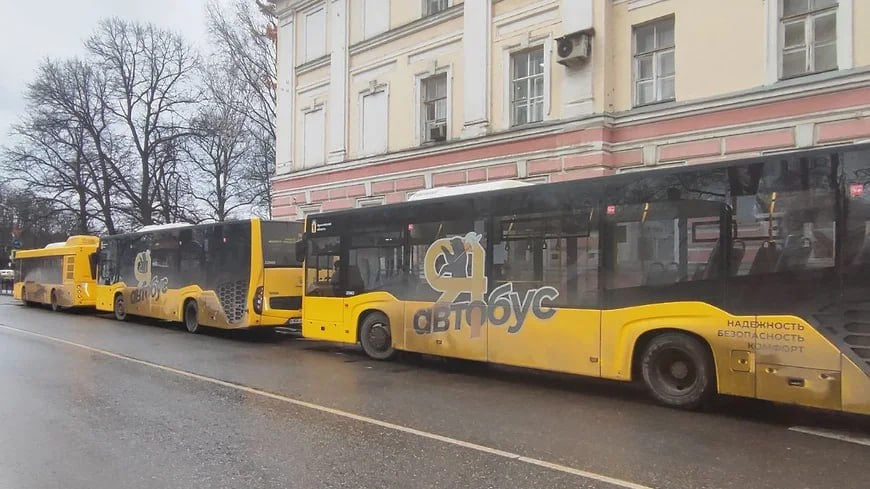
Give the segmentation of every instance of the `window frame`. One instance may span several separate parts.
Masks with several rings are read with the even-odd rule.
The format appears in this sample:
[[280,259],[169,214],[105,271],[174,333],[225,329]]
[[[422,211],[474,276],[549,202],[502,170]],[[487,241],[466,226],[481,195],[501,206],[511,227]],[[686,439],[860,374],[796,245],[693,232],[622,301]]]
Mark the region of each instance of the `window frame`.
[[[544,43],[537,43],[507,53],[506,74],[507,83],[506,104],[507,117],[510,127],[522,127],[536,124],[547,120],[549,109],[549,75],[550,65],[549,52],[545,47]],[[532,75],[527,74],[521,78],[516,78],[516,61],[518,56],[528,56],[527,64],[530,60],[531,53],[541,51],[543,69],[541,73]],[[526,83],[528,96],[524,99],[527,112],[527,121],[520,123],[516,119],[516,113],[517,101],[514,97],[516,84],[519,80]],[[541,120],[530,120],[529,111],[535,103],[529,101],[540,98],[541,108]],[[531,97],[534,79],[541,78],[541,92],[540,96]]]
[[[671,15],[632,26],[631,40],[632,46],[632,66],[631,70],[632,76],[632,99],[634,107],[640,107],[662,103],[672,102],[676,100],[676,27],[675,16]],[[638,52],[638,30],[647,27],[653,27],[654,36],[653,38],[654,46],[652,50],[642,52]],[[673,44],[666,47],[659,47],[658,42],[658,32],[659,24],[670,23],[674,39]],[[674,72],[670,75],[660,75],[659,70],[659,61],[662,55],[671,52],[674,59]],[[648,81],[652,82],[654,96],[652,101],[640,102],[640,96],[639,83]],[[640,60],[650,56],[652,60],[652,78],[640,80]],[[661,80],[665,78],[673,78],[674,92],[672,96],[668,98],[660,97]]]
[[[326,4],[324,3],[310,9],[303,13],[304,24],[302,44],[304,62],[309,62],[323,57],[327,55],[327,28],[328,24]],[[310,41],[309,35],[312,16],[322,14],[323,20],[322,30],[322,41],[315,47]]]
[[[816,0],[809,0],[809,8],[805,11],[787,16],[785,14],[785,4],[787,0],[779,0],[777,8],[778,48],[778,71],[780,80],[786,80],[814,74],[839,70],[839,49],[840,9],[843,3],[838,0],[832,5],[816,8]],[[823,43],[820,47],[815,39],[815,21],[820,17],[833,16],[835,25],[833,40]],[[805,71],[798,73],[785,75],[785,56],[791,52],[799,52],[804,50],[804,65]],[[786,47],[786,26],[799,22],[803,24],[803,44],[798,47]],[[817,48],[833,46],[834,66],[831,68],[817,69],[815,54]]]
[[[423,144],[428,143],[443,142],[432,140],[429,135],[429,128],[443,125],[445,128],[446,137],[445,141],[449,140],[450,134],[450,102],[451,98],[450,81],[450,73],[447,71],[440,71],[430,75],[420,78],[419,83],[419,102],[418,109],[420,113],[420,140]],[[428,118],[428,108],[429,104],[434,104],[444,99],[445,107],[445,111],[443,123],[438,124],[438,119],[431,121]],[[431,81],[436,81],[443,78],[444,82],[444,96],[438,98],[428,99],[427,94],[427,83]]]
[[[326,112],[325,104],[317,104],[301,110],[301,131],[302,135],[301,142],[301,158],[300,158],[302,169],[309,169],[323,166],[327,163],[326,146],[326,141],[325,132],[327,127]],[[306,137],[308,133],[306,119],[309,115],[317,113],[321,111],[322,115],[321,144],[321,156],[320,161],[314,162],[309,162],[306,156]]]
[[[427,17],[435,15],[444,11],[450,8],[451,4],[450,0],[422,0],[421,9],[421,17]],[[438,2],[439,8],[432,10],[431,7],[434,2]]]
[[[361,157],[367,157],[389,153],[389,131],[390,109],[390,100],[389,87],[386,85],[376,85],[359,93],[359,151]],[[386,119],[384,126],[383,148],[367,149],[365,145],[365,136],[366,132],[365,117],[365,99],[370,96],[374,96],[382,94],[385,98],[384,116]]]

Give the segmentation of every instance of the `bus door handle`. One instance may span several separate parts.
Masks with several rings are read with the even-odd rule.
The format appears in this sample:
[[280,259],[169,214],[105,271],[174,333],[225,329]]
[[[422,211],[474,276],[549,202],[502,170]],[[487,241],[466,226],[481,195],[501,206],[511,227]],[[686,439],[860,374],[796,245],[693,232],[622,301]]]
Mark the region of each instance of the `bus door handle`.
[[792,387],[805,387],[805,379],[801,378],[789,377],[788,380],[788,385]]

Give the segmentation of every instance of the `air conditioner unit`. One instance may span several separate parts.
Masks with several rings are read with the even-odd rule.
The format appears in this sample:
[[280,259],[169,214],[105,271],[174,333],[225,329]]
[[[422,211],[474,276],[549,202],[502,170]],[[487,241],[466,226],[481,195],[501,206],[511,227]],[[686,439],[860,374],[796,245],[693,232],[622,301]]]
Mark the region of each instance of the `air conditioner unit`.
[[447,137],[447,129],[446,125],[434,125],[429,127],[428,132],[428,141],[446,141]]
[[557,61],[562,65],[575,67],[581,65],[587,61],[591,53],[591,38],[593,34],[592,29],[573,33],[556,39],[557,47]]

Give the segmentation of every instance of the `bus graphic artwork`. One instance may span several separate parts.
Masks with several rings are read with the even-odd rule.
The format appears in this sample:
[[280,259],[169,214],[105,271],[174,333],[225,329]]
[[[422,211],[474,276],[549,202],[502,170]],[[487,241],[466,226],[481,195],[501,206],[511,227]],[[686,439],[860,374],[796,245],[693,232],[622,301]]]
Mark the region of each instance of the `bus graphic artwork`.
[[513,283],[509,282],[499,286],[486,296],[488,282],[485,272],[486,251],[481,243],[482,235],[471,231],[465,235],[438,239],[430,245],[425,256],[424,277],[429,286],[441,295],[433,306],[417,311],[413,320],[414,331],[419,334],[443,333],[453,328],[459,331],[464,323],[469,326],[471,338],[479,338],[486,322],[493,326],[506,326],[509,333],[518,333],[522,328],[529,313],[539,319],[549,319],[557,312],[546,305],[558,298],[559,292],[556,288],[548,286],[527,290],[524,297],[514,290]]
[[146,250],[137,254],[134,261],[134,274],[137,284],[136,288],[131,293],[131,303],[137,303],[148,299],[157,300],[161,295],[166,293],[168,289],[168,278],[164,277],[152,276],[152,262],[150,250]]

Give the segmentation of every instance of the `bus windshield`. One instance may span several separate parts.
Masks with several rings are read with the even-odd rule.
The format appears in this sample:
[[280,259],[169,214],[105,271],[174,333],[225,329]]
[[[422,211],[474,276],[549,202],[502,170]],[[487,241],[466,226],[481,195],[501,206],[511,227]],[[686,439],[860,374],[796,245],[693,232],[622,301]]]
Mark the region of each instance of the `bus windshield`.
[[297,261],[295,251],[295,243],[300,240],[303,229],[301,224],[294,222],[266,221],[261,223],[262,245],[263,258],[265,267],[272,268],[301,267],[301,264]]

